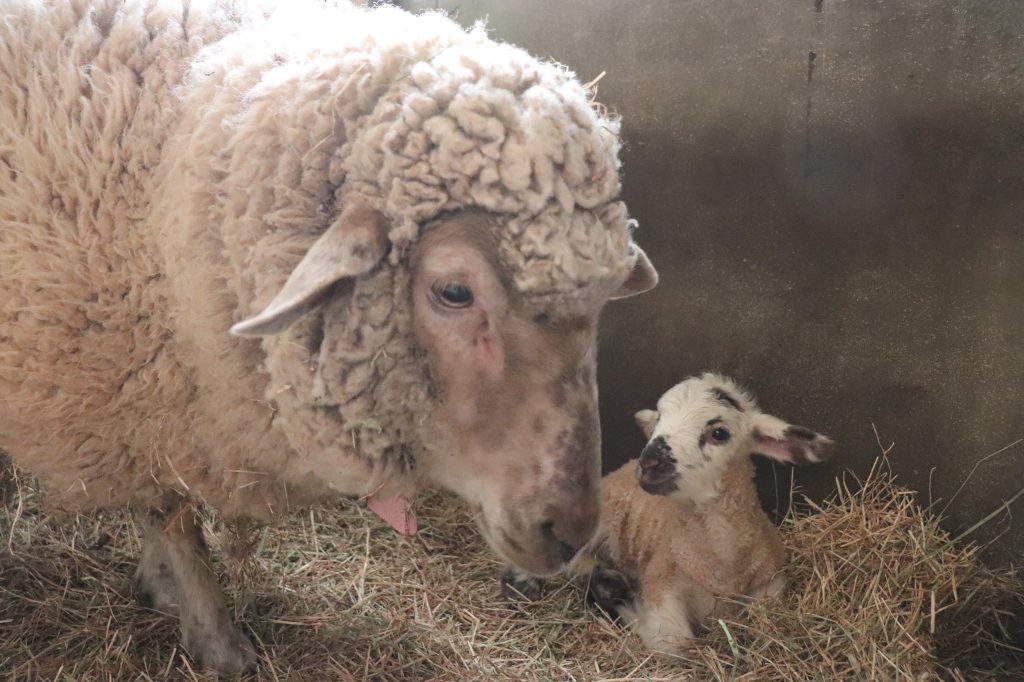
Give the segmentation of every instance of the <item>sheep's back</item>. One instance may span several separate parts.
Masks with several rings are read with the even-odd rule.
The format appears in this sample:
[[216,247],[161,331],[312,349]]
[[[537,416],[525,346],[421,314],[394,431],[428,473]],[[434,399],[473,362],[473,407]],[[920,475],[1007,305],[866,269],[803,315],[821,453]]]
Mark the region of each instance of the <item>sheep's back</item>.
[[166,280],[148,223],[153,178],[176,113],[173,89],[184,75],[188,58],[205,37],[200,10],[187,23],[194,35],[184,28],[187,15],[180,2],[122,3],[117,0],[37,3],[15,0],[0,7],[0,316],[4,320],[0,338],[0,444],[23,466],[37,474],[65,507],[90,507],[158,495],[157,480],[180,478],[171,469],[186,470],[196,462],[168,460],[188,444],[189,370],[178,361],[168,326]]

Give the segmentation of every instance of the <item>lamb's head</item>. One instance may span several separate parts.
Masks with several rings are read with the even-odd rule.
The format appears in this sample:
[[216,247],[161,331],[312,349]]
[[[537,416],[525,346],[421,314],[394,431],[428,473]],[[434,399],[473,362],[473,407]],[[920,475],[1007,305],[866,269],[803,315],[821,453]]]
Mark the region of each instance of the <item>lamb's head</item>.
[[730,463],[737,458],[758,454],[784,463],[798,465],[820,462],[832,455],[833,443],[830,439],[807,428],[791,425],[778,418],[761,412],[752,396],[729,379],[715,374],[706,373],[698,378],[690,378],[674,386],[659,399],[657,411],[644,409],[636,414],[637,422],[649,440],[638,459],[637,478],[644,491],[699,505],[717,497],[722,477]]

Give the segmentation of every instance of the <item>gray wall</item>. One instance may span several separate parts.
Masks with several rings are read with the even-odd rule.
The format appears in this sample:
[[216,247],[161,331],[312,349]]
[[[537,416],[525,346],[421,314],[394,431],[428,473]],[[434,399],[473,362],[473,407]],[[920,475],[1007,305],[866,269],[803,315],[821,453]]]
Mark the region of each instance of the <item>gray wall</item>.
[[[955,2],[939,0],[752,2],[748,0],[467,0],[439,3],[466,23],[487,16],[494,35],[570,65],[585,82],[605,71],[599,98],[624,117],[624,194],[641,225],[639,240],[660,270],[663,284],[647,296],[611,305],[604,320],[600,374],[606,465],[637,455],[642,443],[630,416],[686,375],[708,368],[724,370],[752,388],[768,411],[834,435],[842,447],[834,467],[800,471],[797,481],[812,494],[826,494],[842,467],[864,474],[879,451],[873,425],[885,446],[893,442],[892,466],[907,485],[948,498],[980,458],[1024,437],[1024,32],[1024,1]],[[1018,444],[982,465],[952,506],[947,524],[953,531],[982,517],[1024,485],[1024,444]],[[1024,544],[1024,498],[1014,506],[1018,520],[1000,539],[990,558],[1019,561]],[[990,539],[1007,527],[1003,519],[987,524],[977,539]],[[770,508],[776,495],[768,472],[764,489]]]

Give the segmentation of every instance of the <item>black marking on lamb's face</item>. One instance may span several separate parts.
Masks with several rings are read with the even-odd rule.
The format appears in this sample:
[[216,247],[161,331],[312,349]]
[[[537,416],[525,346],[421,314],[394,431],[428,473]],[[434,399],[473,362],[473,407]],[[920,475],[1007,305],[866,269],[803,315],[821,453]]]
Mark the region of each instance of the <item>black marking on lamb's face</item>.
[[732,408],[739,412],[744,412],[738,400],[726,391],[720,388],[715,387],[710,389],[709,392],[716,401]]
[[810,463],[811,460],[808,458],[806,449],[798,445],[789,445],[787,448],[793,463],[796,465],[804,465]]
[[678,474],[676,470],[677,460],[664,437],[659,436],[651,440],[643,449],[637,463],[636,477],[642,489],[651,494],[664,495],[678,488]]
[[790,426],[785,429],[783,434],[786,438],[790,436],[805,440],[812,441],[816,439],[817,433],[804,427],[798,426]]
[[[711,458],[709,453],[705,452],[705,446],[707,443],[709,430],[705,430],[699,437],[698,442],[699,447],[701,450],[701,455],[704,462],[709,462]],[[710,419],[706,423],[706,427],[710,427],[716,424],[725,422],[721,416]]]

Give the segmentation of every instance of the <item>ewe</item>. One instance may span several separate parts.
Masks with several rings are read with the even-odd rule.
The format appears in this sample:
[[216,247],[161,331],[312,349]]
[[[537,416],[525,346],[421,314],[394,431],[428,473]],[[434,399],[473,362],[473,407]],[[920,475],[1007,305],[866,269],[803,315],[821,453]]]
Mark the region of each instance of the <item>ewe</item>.
[[184,645],[201,664],[229,674],[253,666],[255,649],[227,614],[194,511],[207,503],[229,517],[267,518],[338,495],[407,496],[423,485],[450,488],[471,504],[484,537],[505,560],[535,574],[557,573],[592,534],[598,515],[599,438],[595,368],[596,325],[605,302],[653,287],[657,274],[636,245],[619,195],[618,123],[596,111],[586,90],[568,70],[433,14],[416,17],[387,6],[370,11],[311,0],[3,0],[0,8],[0,447],[43,482],[53,505],[85,510],[129,503],[148,518],[138,583],[157,607],[179,614]]

